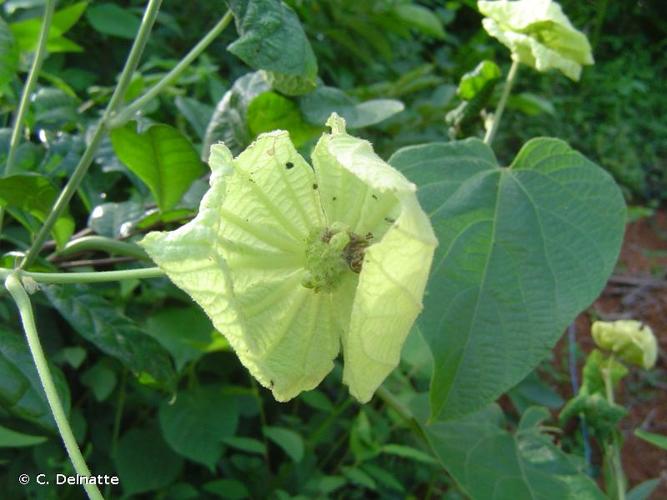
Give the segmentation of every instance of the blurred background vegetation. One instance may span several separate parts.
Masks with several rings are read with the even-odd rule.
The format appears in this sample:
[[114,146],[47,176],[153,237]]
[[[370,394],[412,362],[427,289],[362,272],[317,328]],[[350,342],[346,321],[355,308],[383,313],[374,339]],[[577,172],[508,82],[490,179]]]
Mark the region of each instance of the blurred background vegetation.
[[[462,498],[455,485],[421,448],[399,417],[377,401],[360,409],[339,386],[340,370],[336,370],[321,387],[284,406],[256,387],[218,334],[212,341],[210,322],[175,287],[163,281],[78,288],[76,295],[111,324],[121,312],[141,324],[174,358],[182,391],[175,407],[166,406],[164,395],[151,389],[151,383],[130,377],[123,357],[103,355],[73,333],[82,318],[66,314],[68,297],[36,298],[40,328],[53,361],[66,374],[72,393],[72,420],[78,437],[89,436],[94,446],[89,458],[96,473],[120,471],[127,494],[160,491],[161,498],[199,498],[203,496],[292,498],[285,491],[302,490],[306,497],[368,498],[368,492],[386,498]],[[540,74],[523,66],[493,149],[502,162],[508,162],[527,139],[537,136],[560,137],[613,174],[630,203],[657,208],[667,197],[667,16],[663,0],[562,0],[563,10],[593,43],[596,65],[585,68],[580,82],[571,82],[558,73]],[[404,145],[447,140],[453,134],[445,117],[462,103],[455,93],[460,79],[484,59],[496,62],[506,75],[510,63],[508,50],[483,32],[474,0],[328,0],[287,0],[302,22],[317,57],[321,84],[339,88],[358,101],[392,98],[404,102],[404,111],[354,133],[370,139],[384,159]],[[59,184],[71,173],[84,148],[86,135],[109,97],[138,26],[145,2],[138,0],[86,3],[67,0],[58,3],[54,34],[27,122],[29,137],[18,150],[20,170],[40,172]],[[71,207],[78,228],[113,237],[131,237],[150,227],[172,227],[191,216],[206,185],[197,182],[170,219],[150,217],[150,192],[118,159],[107,139]],[[144,119],[175,125],[202,152],[213,111],[236,80],[252,70],[225,49],[237,36],[230,26],[179,80],[146,109]],[[172,67],[226,11],[226,2],[165,0],[151,39],[126,99],[132,100]],[[52,439],[23,451],[0,449],[0,463],[8,469],[0,478],[0,490],[18,499],[27,491],[18,489],[15,478],[20,470],[70,470],[57,439]],[[6,22],[20,27],[13,32],[21,48],[20,67],[25,78],[44,3],[39,0],[0,0],[0,13]],[[390,382],[398,388],[427,389],[429,374],[427,349],[414,334],[406,347],[405,360]],[[165,444],[184,425],[201,426],[230,450],[218,464],[225,478],[216,480],[210,465],[223,449],[185,450],[187,443],[168,444],[181,450],[180,456]],[[14,78],[0,86],[0,165],[7,154],[12,114],[20,94],[22,80]],[[532,376],[512,400],[519,413],[533,402],[557,408],[563,402],[553,390]],[[500,85],[467,121],[464,134],[482,136],[484,111],[493,111]],[[3,243],[25,249],[31,237],[19,224],[7,225]],[[0,303],[1,328],[16,331],[16,317],[9,302]],[[34,498],[55,498],[53,490],[29,489]],[[100,326],[101,339],[115,333]],[[64,270],[69,261],[54,259]],[[11,265],[11,256],[4,256],[3,266]],[[185,344],[182,331],[192,334]]]

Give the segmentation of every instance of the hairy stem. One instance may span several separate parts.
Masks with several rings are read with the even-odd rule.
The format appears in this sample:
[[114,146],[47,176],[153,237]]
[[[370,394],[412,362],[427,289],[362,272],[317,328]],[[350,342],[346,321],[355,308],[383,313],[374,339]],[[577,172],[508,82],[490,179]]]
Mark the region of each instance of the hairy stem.
[[228,10],[218,23],[199,41],[178,64],[142,95],[117,113],[110,121],[110,128],[116,128],[124,125],[127,121],[131,120],[138,111],[145,107],[147,103],[153,99],[165,88],[174,82],[224,30],[233,18],[232,12]]
[[[23,123],[29,107],[30,100],[30,96],[37,82],[40,70],[46,55],[46,48],[48,39],[48,35],[52,21],[55,7],[55,0],[47,0],[45,4],[45,8],[40,32],[38,40],[36,52],[24,86],[19,104],[14,120],[6,162],[4,173],[5,177],[13,173],[15,159],[18,147],[23,130]],[[1,233],[4,214],[4,209],[0,206],[0,231]]]
[[[606,458],[611,465],[611,469],[616,488],[617,500],[625,500],[625,483],[626,485],[625,477],[620,456],[620,445],[617,434],[613,433],[611,440],[605,447],[605,452]],[[614,393],[612,375],[612,368],[614,361],[614,354],[609,356],[607,365],[602,371],[607,399],[610,404],[614,404]]]
[[[70,426],[61,402],[39,339],[35,324],[31,302],[19,279],[14,274],[10,274],[5,281],[5,287],[16,302],[31,353],[50,408],[69,457],[77,474],[81,476],[90,477],[91,473],[81,453]],[[96,485],[85,483],[83,486],[90,499],[104,499]]]
[[513,61],[507,76],[500,99],[493,117],[493,121],[484,138],[484,143],[490,146],[494,139],[500,123],[503,113],[505,107],[518,71],[519,65],[519,61]]
[[46,220],[37,235],[27,254],[19,267],[24,268],[30,265],[38,255],[52,228],[58,218],[63,212],[85,176],[106,131],[110,117],[122,101],[138,64],[157,16],[162,0],[149,0],[137,34],[116,87],[101,119],[98,123],[86,149],[69,180],[55,202]]
[[37,283],[52,284],[76,284],[95,283],[124,280],[133,279],[140,279],[157,278],[165,276],[164,272],[156,266],[151,268],[146,268],[112,271],[94,272],[52,273],[17,271],[0,268],[0,278],[7,278],[12,275],[16,274],[22,279],[31,279]]

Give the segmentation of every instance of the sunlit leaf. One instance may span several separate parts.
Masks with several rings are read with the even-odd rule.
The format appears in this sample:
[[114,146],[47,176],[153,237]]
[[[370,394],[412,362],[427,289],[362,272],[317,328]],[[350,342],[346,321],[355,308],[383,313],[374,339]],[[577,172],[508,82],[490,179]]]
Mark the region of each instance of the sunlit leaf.
[[178,203],[195,179],[204,173],[204,166],[193,146],[184,135],[174,128],[163,124],[153,125],[141,133],[136,132],[136,123],[132,122],[125,126],[111,131],[111,139],[114,150],[122,162],[148,186],[162,212],[169,209]]

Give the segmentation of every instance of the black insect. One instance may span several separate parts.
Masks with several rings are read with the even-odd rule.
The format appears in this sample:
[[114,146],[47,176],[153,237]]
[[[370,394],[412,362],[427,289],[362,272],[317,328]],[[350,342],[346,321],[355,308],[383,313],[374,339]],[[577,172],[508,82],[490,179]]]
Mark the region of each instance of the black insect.
[[314,183],[312,186],[312,187],[314,190],[318,189],[318,184]]
[[288,170],[294,167],[294,164],[291,162],[286,162],[285,166]]

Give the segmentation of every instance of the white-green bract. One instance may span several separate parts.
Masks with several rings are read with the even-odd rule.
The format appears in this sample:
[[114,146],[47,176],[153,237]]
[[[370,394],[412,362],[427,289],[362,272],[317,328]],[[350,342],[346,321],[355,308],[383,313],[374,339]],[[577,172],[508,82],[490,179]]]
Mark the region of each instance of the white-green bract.
[[322,136],[312,154],[312,168],[296,151],[285,130],[263,134],[235,159],[223,143],[211,147],[211,187],[202,200],[197,218],[172,232],[152,232],[140,243],[174,283],[188,293],[208,314],[216,328],[226,337],[245,366],[262,385],[271,389],[276,399],[283,402],[317,386],[331,370],[342,345],[344,364],[343,380],[357,399],[365,403],[398,363],[402,345],[422,307],[422,297],[437,242],[429,220],[417,201],[415,185],[376,155],[369,143],[346,134],[344,120],[333,114],[327,123],[333,131]]
[[540,71],[557,69],[574,81],[579,79],[583,65],[589,65],[594,63],[589,42],[584,34],[573,27],[568,18],[563,13],[559,4],[550,0],[499,0],[495,1],[478,1],[478,10],[486,16],[483,20],[483,26],[488,33],[510,48],[514,60],[530,66]]

